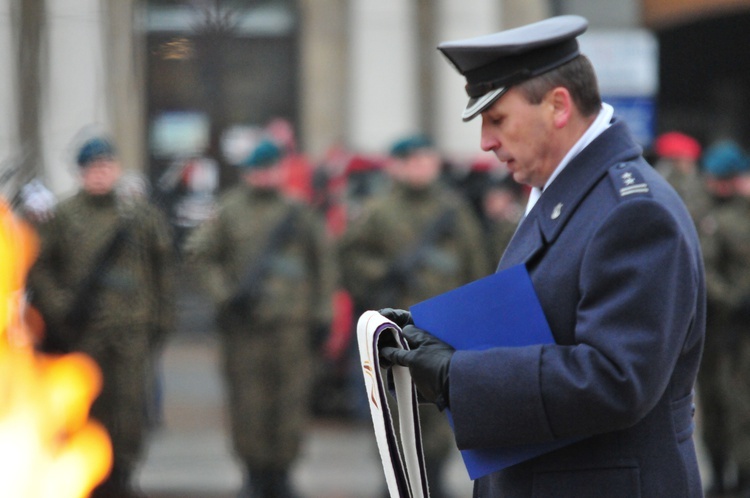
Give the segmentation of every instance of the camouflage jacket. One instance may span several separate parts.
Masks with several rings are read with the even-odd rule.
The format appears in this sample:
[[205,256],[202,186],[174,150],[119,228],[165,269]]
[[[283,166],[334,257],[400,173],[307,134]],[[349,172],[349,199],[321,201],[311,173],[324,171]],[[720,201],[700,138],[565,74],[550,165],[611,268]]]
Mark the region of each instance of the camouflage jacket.
[[[338,250],[343,282],[361,308],[374,309],[388,306],[403,308],[492,273],[487,258],[484,237],[478,220],[467,204],[456,194],[437,184],[419,191],[397,184],[388,195],[371,199],[362,215],[353,221],[341,240]],[[450,218],[436,234],[434,228],[448,212]],[[424,236],[431,231],[433,236]]]
[[744,311],[750,317],[750,309],[741,309],[750,307],[750,224],[748,220],[750,213],[750,201],[739,196],[729,200],[716,203],[709,214],[700,221],[699,230],[704,258],[707,286],[708,301],[718,312],[733,314]]
[[[161,344],[174,325],[174,251],[170,230],[162,213],[146,201],[132,200],[125,205],[118,202],[114,194],[102,196],[91,196],[82,191],[58,205],[54,218],[48,222],[42,234],[40,254],[29,276],[29,286],[33,301],[51,327],[76,326],[65,323],[75,303],[85,297],[87,319],[85,328],[122,327],[149,331],[148,341],[153,345]],[[105,266],[95,269],[96,262],[111,243],[119,229],[122,237],[118,247],[111,249],[114,255]],[[84,289],[82,283],[96,273],[95,286]]]
[[[221,197],[217,216],[201,225],[189,238],[185,248],[188,258],[197,265],[206,289],[217,307],[220,319],[240,311],[248,321],[256,324],[293,322],[297,323],[326,324],[331,321],[331,298],[335,281],[335,274],[322,223],[310,209],[273,191],[259,191],[240,185],[228,191]],[[242,304],[247,309],[233,311],[229,304],[238,297],[240,289],[249,284],[258,290],[253,299],[246,299]],[[275,228],[285,222],[290,224],[288,236],[269,251],[268,241]],[[247,282],[247,276],[254,274],[261,279],[257,282]],[[255,271],[260,263],[267,268],[262,272]]]

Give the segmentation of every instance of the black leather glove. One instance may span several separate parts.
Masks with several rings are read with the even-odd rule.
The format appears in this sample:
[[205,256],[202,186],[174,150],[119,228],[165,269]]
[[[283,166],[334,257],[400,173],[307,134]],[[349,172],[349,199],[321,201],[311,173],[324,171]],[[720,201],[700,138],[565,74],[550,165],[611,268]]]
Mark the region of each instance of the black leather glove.
[[410,312],[405,310],[399,309],[389,308],[385,308],[378,311],[381,315],[395,323],[401,328],[405,327],[407,325],[413,325],[414,323]]
[[415,385],[422,399],[435,404],[441,410],[449,406],[449,367],[455,349],[427,332],[412,325],[405,325],[402,330],[411,350],[406,350],[385,344],[380,347],[380,358],[389,362],[408,367]]

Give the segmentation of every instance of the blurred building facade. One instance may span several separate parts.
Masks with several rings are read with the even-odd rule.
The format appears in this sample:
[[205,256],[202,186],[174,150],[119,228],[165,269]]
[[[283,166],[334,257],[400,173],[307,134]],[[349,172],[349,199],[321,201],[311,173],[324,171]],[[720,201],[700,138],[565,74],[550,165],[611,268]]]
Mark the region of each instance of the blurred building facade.
[[290,120],[298,134],[299,148],[317,157],[335,142],[360,151],[382,151],[394,138],[417,130],[431,134],[447,155],[468,156],[479,151],[479,121],[463,124],[458,116],[465,102],[462,79],[434,50],[439,41],[474,36],[559,14],[580,14],[589,18],[592,32],[647,34],[643,46],[607,36],[614,51],[599,50],[603,64],[631,57],[645,68],[629,72],[644,76],[635,82],[646,98],[625,100],[645,124],[644,139],[664,129],[680,129],[708,142],[724,134],[747,144],[749,137],[750,57],[742,42],[750,26],[750,0],[410,0],[0,0],[0,60],[6,69],[0,76],[0,178],[9,178],[8,170],[19,169],[9,184],[40,176],[60,195],[73,187],[72,157],[76,134],[98,127],[114,136],[126,166],[158,178],[173,160],[193,155],[209,155],[223,164],[229,162],[234,141],[277,116]]

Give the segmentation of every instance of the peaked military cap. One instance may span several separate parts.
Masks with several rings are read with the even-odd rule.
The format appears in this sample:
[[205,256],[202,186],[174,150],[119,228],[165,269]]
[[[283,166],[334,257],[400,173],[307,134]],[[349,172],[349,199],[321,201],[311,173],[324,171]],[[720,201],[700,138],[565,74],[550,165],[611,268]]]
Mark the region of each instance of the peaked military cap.
[[547,72],[571,60],[580,54],[576,37],[585,31],[588,26],[587,20],[581,16],[567,15],[554,17],[538,22],[492,34],[456,41],[443,42],[437,47],[460,73],[467,79],[466,90],[470,99],[462,115],[463,121],[469,121],[488,108],[512,86]]

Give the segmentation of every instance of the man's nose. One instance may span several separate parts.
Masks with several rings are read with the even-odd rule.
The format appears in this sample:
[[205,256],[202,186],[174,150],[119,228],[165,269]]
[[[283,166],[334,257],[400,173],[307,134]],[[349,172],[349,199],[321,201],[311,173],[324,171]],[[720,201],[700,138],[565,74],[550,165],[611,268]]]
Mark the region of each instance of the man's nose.
[[482,125],[480,143],[480,148],[485,151],[492,151],[500,147],[500,143],[496,136],[489,131],[483,118]]

